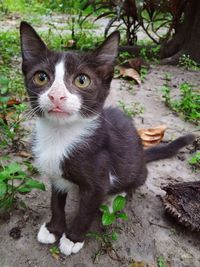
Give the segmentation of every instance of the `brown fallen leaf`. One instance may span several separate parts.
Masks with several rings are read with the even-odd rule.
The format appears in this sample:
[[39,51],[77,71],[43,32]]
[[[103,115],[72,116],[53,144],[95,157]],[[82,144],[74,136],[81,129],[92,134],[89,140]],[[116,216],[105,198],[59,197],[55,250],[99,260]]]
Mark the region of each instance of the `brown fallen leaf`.
[[60,255],[56,253],[53,253],[51,254],[54,259],[59,260]]
[[30,158],[33,156],[31,154],[25,151],[20,151],[17,153],[17,157],[18,156],[25,158]]
[[131,68],[126,68],[122,66],[117,66],[118,70],[119,68],[120,76],[132,78],[134,80],[140,85],[141,83],[140,75],[139,74],[135,69]]
[[6,103],[0,101],[0,105],[5,104],[8,106],[6,107],[12,107],[13,105],[17,105],[21,104],[21,101],[15,98],[11,98],[13,99],[9,99]]
[[75,48],[76,44],[76,41],[72,39],[70,39],[70,41],[69,39],[63,47],[65,49],[71,48]]
[[126,68],[132,68],[138,72],[140,73],[142,67],[146,67],[144,68],[149,69],[150,67],[149,63],[146,62],[143,58],[139,57],[134,57],[136,58],[131,58],[119,65]]
[[144,67],[147,69],[151,68],[150,67],[150,66],[143,58],[137,57],[136,58],[132,58],[128,60],[128,62],[129,66],[139,72],[140,72],[141,68]]
[[7,105],[9,107],[13,106],[14,105],[18,105],[22,103],[21,101],[15,98],[8,100]]
[[12,116],[16,113],[14,111],[10,111],[5,114],[0,114],[0,118],[2,118],[5,122],[6,124],[7,122],[12,120]]
[[156,144],[160,143],[164,136],[164,133],[167,127],[166,125],[161,125],[153,128],[149,128],[145,129],[145,128],[138,129],[138,133],[142,140],[142,143],[144,147],[149,147]]

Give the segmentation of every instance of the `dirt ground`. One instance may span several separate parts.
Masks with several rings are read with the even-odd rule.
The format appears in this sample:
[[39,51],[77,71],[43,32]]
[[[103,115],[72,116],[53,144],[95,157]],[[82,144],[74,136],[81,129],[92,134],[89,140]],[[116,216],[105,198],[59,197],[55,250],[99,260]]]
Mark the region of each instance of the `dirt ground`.
[[[36,239],[37,232],[41,224],[50,219],[50,212],[49,208],[50,198],[50,186],[47,177],[38,176],[46,185],[47,190],[44,192],[33,192],[23,197],[29,208],[26,212],[16,210],[12,212],[11,219],[0,223],[0,267],[55,267],[59,266],[80,267],[86,267],[95,266],[104,267],[113,266],[126,267],[130,266],[133,261],[140,261],[144,262],[140,266],[156,266],[156,258],[161,255],[170,267],[200,267],[200,242],[199,233],[193,233],[189,230],[179,225],[165,213],[160,197],[166,193],[159,187],[170,182],[194,181],[199,179],[200,172],[193,172],[187,161],[190,156],[190,149],[185,148],[175,157],[171,159],[159,161],[148,165],[149,174],[146,183],[134,194],[132,199],[128,201],[125,210],[130,220],[121,224],[122,230],[118,240],[114,242],[114,247],[121,258],[121,261],[116,261],[112,259],[106,254],[100,257],[96,263],[93,263],[92,258],[100,247],[97,241],[87,238],[83,249],[77,254],[67,257],[60,255],[59,259],[53,258],[49,250],[51,246],[39,244]],[[144,82],[141,86],[134,85],[128,86],[127,82],[120,80],[113,80],[111,92],[106,105],[118,105],[118,100],[123,100],[126,104],[135,102],[139,102],[145,109],[143,114],[138,115],[135,119],[135,123],[137,127],[153,127],[162,124],[166,124],[168,128],[165,135],[165,140],[170,140],[188,132],[192,132],[199,134],[196,127],[191,124],[185,122],[166,107],[162,101],[161,95],[161,87],[164,82],[164,76],[166,72],[171,74],[172,79],[170,83],[174,91],[177,92],[177,86],[184,81],[200,86],[200,73],[187,71],[176,67],[164,66],[152,66]],[[76,193],[70,193],[66,206],[67,220],[70,224],[77,205],[78,198]],[[21,235],[19,239],[15,239],[9,235],[11,229],[17,226],[21,228]],[[91,230],[97,230],[100,218],[96,218]]]

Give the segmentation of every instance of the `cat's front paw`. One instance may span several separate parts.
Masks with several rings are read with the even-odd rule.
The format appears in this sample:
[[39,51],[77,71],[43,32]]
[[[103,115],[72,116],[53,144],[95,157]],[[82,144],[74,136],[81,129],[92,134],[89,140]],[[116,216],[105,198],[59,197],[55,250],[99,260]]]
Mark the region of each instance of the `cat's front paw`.
[[65,234],[63,234],[61,240],[60,238],[60,243],[59,247],[61,252],[62,253],[67,256],[71,255],[72,253],[74,254],[79,252],[82,248],[84,244],[84,242],[78,242],[74,243],[74,242],[67,238]]
[[37,240],[41,243],[47,244],[51,244],[55,242],[56,240],[56,238],[54,234],[50,233],[46,226],[46,223],[44,223],[40,228],[40,229],[37,235]]

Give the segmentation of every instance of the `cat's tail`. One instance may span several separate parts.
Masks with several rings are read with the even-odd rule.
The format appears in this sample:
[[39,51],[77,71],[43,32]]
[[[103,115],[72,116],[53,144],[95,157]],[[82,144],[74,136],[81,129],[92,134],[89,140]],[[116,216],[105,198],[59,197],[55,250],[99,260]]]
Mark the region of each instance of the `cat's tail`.
[[187,145],[191,144],[195,140],[195,136],[193,134],[190,134],[183,136],[176,139],[170,143],[168,144],[160,144],[146,149],[145,152],[145,156],[146,162],[149,162],[167,158],[169,158],[177,154],[178,150]]

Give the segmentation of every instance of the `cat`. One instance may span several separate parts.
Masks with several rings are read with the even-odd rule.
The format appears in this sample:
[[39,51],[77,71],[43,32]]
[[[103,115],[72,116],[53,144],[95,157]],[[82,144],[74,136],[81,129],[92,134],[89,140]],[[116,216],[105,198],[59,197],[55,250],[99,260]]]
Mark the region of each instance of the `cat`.
[[[130,118],[116,108],[104,108],[104,102],[108,95],[113,74],[115,61],[117,56],[120,36],[118,31],[114,32],[96,49],[87,53],[67,52],[57,52],[49,50],[45,44],[33,28],[27,22],[21,22],[20,31],[22,58],[22,71],[24,75],[26,86],[33,112],[37,115],[36,124],[33,141],[33,151],[36,163],[40,171],[49,176],[52,187],[51,207],[52,215],[50,222],[42,224],[37,236],[38,241],[46,244],[53,243],[58,239],[60,251],[66,255],[76,253],[83,247],[85,236],[97,212],[99,207],[108,195],[113,195],[136,188],[144,184],[147,176],[146,162],[172,157],[179,149],[188,144],[193,142],[194,136],[190,134],[179,138],[168,144],[160,145],[143,150],[141,140]],[[71,226],[67,228],[65,220],[65,205],[67,194],[77,184],[79,188],[80,200],[78,211]]]

